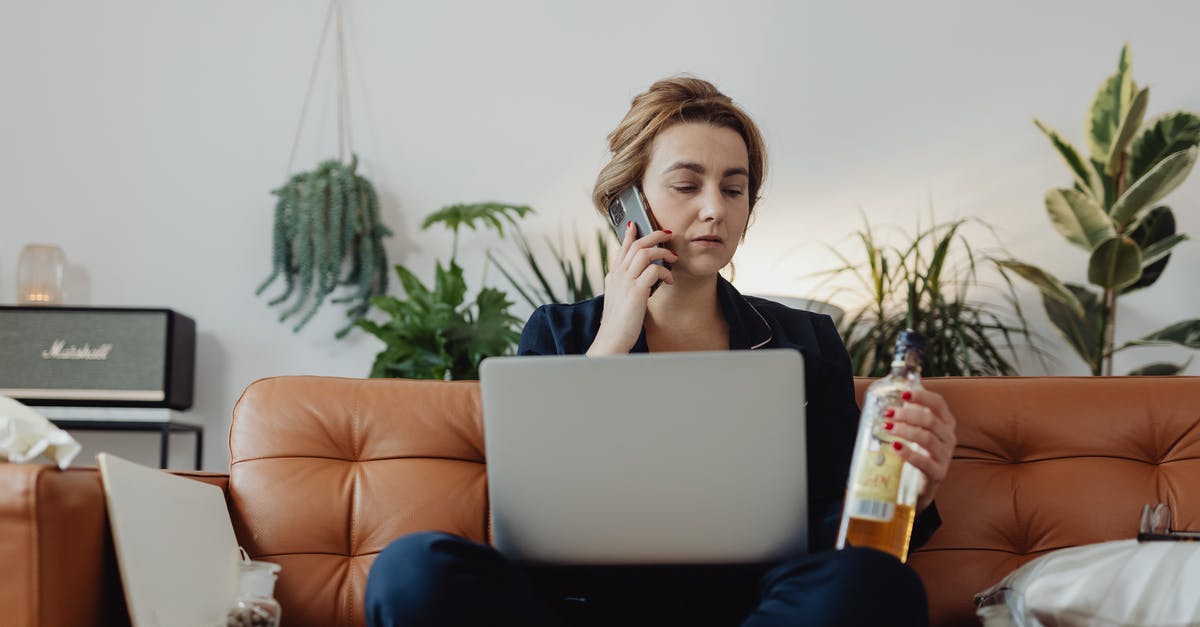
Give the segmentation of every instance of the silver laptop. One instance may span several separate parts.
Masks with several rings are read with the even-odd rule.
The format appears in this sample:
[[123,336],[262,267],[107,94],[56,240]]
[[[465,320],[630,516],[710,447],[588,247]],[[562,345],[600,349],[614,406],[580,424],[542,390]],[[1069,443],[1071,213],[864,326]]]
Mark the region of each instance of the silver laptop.
[[221,488],[136,464],[107,453],[100,453],[97,458],[106,495],[108,515],[131,624],[135,627],[213,627],[226,625],[226,616],[237,593],[238,545]]
[[491,358],[484,361],[480,372],[494,544],[503,554],[520,561],[559,564],[707,564],[767,562],[807,549],[807,498],[803,362],[798,351],[771,350],[644,354],[605,357],[557,356]]

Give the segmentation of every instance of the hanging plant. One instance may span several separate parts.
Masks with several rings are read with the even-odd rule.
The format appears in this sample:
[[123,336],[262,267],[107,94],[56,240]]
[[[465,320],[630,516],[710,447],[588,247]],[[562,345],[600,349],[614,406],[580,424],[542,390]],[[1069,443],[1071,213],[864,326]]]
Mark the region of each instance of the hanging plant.
[[[322,162],[313,170],[290,176],[285,184],[271,193],[278,197],[274,213],[272,273],[255,291],[259,296],[281,276],[285,283],[285,292],[268,302],[270,306],[285,305],[280,322],[302,313],[292,331],[297,332],[306,325],[338,286],[350,286],[349,294],[331,300],[334,304],[347,304],[348,323],[336,332],[336,337],[343,338],[370,307],[372,298],[386,292],[388,263],[382,239],[392,234],[381,222],[378,197],[371,182],[357,172],[358,160],[354,152],[351,128],[345,40],[341,0],[331,0],[329,6],[288,163],[288,173],[292,171],[303,125],[316,80],[326,36],[336,20],[337,62],[336,66],[338,147],[337,158]],[[348,166],[343,162],[346,154],[352,155]]]
[[342,338],[368,310],[373,297],[386,293],[388,262],[381,238],[391,236],[391,231],[381,223],[378,198],[373,185],[364,177],[356,173],[357,157],[348,166],[336,160],[325,161],[314,170],[293,175],[282,187],[271,192],[278,197],[274,214],[272,274],[255,291],[260,295],[277,279],[282,277],[286,286],[283,293],[269,302],[270,307],[283,304],[295,295],[294,301],[281,313],[280,322],[304,312],[292,330],[299,331],[313,316],[338,286],[352,286],[350,294],[331,300],[336,304],[348,304],[347,315],[351,320],[335,336]]

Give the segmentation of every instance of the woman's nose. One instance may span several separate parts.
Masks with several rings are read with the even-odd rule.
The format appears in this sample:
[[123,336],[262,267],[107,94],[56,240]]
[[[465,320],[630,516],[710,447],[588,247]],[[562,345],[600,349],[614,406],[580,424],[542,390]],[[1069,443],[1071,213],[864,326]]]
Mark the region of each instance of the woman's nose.
[[719,185],[715,186],[709,186],[701,197],[701,204],[699,216],[702,221],[716,221],[723,219],[725,211],[724,204],[725,200],[721,192]]

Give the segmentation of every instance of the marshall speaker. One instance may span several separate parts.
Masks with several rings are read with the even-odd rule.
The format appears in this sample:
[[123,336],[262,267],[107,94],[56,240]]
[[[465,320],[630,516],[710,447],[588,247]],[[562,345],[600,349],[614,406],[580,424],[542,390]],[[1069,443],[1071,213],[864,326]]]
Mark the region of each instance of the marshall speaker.
[[57,307],[20,307],[0,306],[0,393],[32,405],[98,406],[189,408],[192,404],[195,354],[195,323],[191,318],[167,309]]

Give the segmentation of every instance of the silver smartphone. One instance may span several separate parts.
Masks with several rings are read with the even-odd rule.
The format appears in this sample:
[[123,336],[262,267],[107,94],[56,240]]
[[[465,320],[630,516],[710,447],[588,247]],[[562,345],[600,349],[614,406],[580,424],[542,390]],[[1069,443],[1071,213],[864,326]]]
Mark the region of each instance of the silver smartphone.
[[[635,227],[635,239],[640,238],[654,231],[660,230],[640,189],[637,185],[631,185],[620,192],[610,203],[608,207],[608,212],[611,223],[619,241],[623,241],[625,236],[626,224],[631,221]],[[656,260],[651,263],[670,269],[670,265],[661,260]]]

